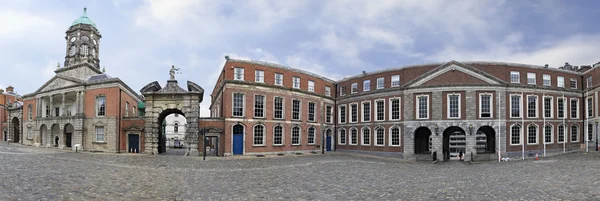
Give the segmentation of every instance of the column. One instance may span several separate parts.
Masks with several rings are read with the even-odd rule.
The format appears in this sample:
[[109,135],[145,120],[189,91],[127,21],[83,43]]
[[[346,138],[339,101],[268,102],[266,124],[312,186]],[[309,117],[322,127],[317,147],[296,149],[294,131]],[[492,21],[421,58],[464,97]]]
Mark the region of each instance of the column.
[[53,97],[54,96],[50,95],[49,102],[50,108],[50,112],[48,117],[52,117],[53,115],[52,116],[53,104]]
[[81,91],[80,104],[80,109],[82,114],[85,113],[85,90],[83,91]]
[[79,100],[80,92],[78,91],[74,92],[76,93],[76,100],[72,107],[74,107],[71,109],[73,109],[72,113],[76,115],[79,113],[79,109],[80,99]]
[[66,111],[65,102],[65,93],[61,93],[62,97],[60,98],[62,98],[61,103],[61,108],[59,110],[59,116],[65,116]]

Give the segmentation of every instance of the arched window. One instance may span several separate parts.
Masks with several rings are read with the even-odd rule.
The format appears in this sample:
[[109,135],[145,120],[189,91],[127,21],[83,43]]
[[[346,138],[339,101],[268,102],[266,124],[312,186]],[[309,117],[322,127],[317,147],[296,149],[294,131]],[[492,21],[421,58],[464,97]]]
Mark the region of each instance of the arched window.
[[346,130],[342,128],[343,129],[341,129],[337,132],[339,132],[339,144],[342,145],[346,144]]
[[571,142],[576,142],[580,141],[578,139],[578,126],[576,125],[572,125],[571,128]]
[[521,126],[519,125],[513,125],[511,128],[511,145],[519,145],[521,144],[520,140],[521,130]]
[[317,130],[313,127],[310,127],[308,130],[308,144],[315,144],[315,130]]
[[380,127],[376,129],[375,138],[375,145],[378,146],[382,146],[384,145],[385,137],[384,129],[381,127]]
[[370,145],[370,128],[366,127],[362,129],[362,145]]
[[553,142],[553,126],[550,124],[546,125],[545,124],[544,131],[544,143],[547,144],[552,144]]
[[565,129],[564,124],[563,126],[562,124],[558,126],[558,134],[557,139],[558,137],[557,142],[560,143],[564,143],[565,141]]
[[300,145],[300,127],[296,126],[292,128],[292,132],[291,136],[292,140],[292,145]]
[[174,133],[178,133],[178,132],[179,128],[178,130],[179,124],[178,123],[174,123],[173,127],[174,131]]
[[32,106],[30,103],[28,106],[28,119],[31,120],[32,120]]
[[357,145],[358,141],[358,132],[356,128],[353,128],[350,130],[351,134],[350,145]]
[[390,129],[390,146],[401,146],[400,132],[400,128],[396,126]]
[[528,126],[527,144],[536,144],[538,143],[537,139],[538,137],[537,133],[538,129],[537,125],[533,124],[532,124]]
[[86,45],[82,45],[81,48],[81,54],[87,56],[88,54],[88,46]]
[[274,127],[273,138],[273,144],[276,145],[283,145],[283,127],[278,125]]
[[265,138],[264,131],[264,126],[259,124],[259,125],[254,126],[254,140],[253,144],[256,145],[264,145],[264,136]]

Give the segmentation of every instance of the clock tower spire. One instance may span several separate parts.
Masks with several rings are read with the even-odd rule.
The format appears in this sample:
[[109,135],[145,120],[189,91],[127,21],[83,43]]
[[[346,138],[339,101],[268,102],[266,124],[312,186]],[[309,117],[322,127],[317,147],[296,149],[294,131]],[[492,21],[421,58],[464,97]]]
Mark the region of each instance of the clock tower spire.
[[83,13],[79,18],[75,20],[66,32],[66,54],[63,69],[79,68],[80,67],[89,68],[98,74],[101,73],[100,69],[99,50],[100,40],[102,37],[94,22],[87,16],[87,8],[83,8]]

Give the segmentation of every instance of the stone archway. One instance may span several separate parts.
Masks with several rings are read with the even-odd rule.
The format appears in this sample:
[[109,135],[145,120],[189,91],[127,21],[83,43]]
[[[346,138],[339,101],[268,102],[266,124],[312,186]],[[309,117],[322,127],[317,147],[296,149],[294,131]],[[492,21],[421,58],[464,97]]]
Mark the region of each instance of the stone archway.
[[12,141],[18,143],[20,141],[21,125],[19,119],[17,117],[13,117],[11,121],[11,129],[13,130],[12,135]]
[[47,130],[48,130],[46,125],[44,124],[43,123],[40,127],[39,140],[40,146],[44,146],[48,145],[48,137]]
[[444,130],[443,135],[443,160],[458,159],[466,154],[466,134],[464,130],[460,127],[456,126],[450,126]]
[[430,129],[426,127],[420,127],[415,130],[414,135],[415,136],[414,141],[414,153],[417,154],[431,154],[430,139],[432,133]]
[[51,127],[51,135],[49,144],[54,147],[58,147],[60,144],[60,126],[57,124],[53,124]]
[[478,154],[487,153],[495,153],[496,151],[496,133],[494,129],[490,126],[481,126],[477,131],[477,145],[476,149]]
[[64,126],[63,138],[62,136],[64,146],[68,147],[72,147],[73,145],[73,136],[74,128],[72,124],[68,124]]
[[177,80],[173,78],[167,81],[167,85],[163,88],[156,81],[148,84],[140,90],[144,97],[146,103],[145,116],[145,131],[144,153],[156,155],[162,153],[166,150],[166,136],[161,136],[164,131],[162,131],[162,121],[168,115],[174,113],[184,115],[187,121],[185,135],[185,142],[184,147],[186,151],[185,155],[191,155],[198,156],[199,151],[198,137],[199,105],[202,100],[204,90],[198,85],[189,81],[187,83],[187,91],[179,86]]

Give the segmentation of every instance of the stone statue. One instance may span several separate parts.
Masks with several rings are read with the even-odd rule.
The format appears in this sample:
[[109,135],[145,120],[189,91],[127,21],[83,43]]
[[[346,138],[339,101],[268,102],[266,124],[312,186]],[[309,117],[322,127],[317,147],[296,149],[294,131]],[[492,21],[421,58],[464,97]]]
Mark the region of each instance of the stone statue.
[[177,71],[181,70],[179,68],[175,68],[173,64],[172,67],[170,70],[170,80],[174,80],[175,78],[176,71]]

